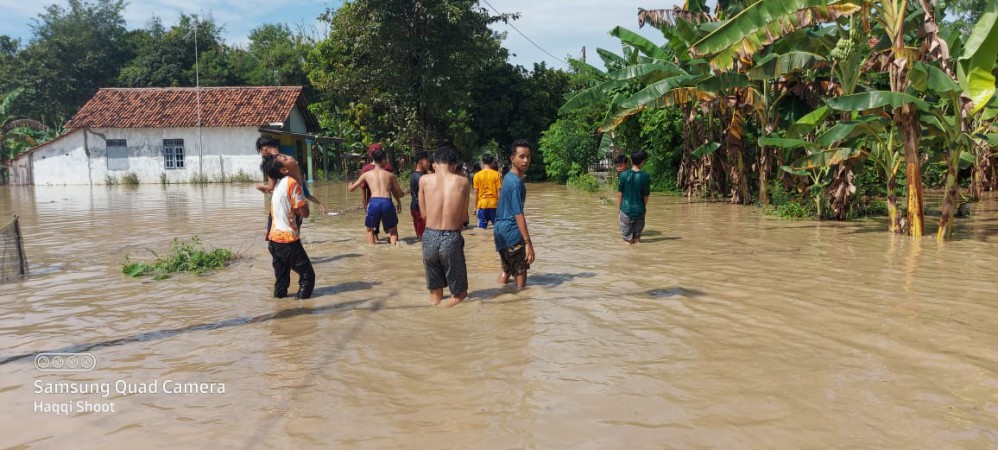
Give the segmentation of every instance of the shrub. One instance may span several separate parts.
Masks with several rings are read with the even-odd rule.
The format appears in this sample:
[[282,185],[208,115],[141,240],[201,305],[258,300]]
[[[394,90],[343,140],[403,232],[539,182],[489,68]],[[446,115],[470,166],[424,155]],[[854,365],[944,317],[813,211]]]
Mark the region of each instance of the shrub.
[[118,185],[119,181],[117,177],[109,174],[105,176],[105,184],[110,186],[111,185]]
[[140,262],[132,263],[126,255],[123,265],[122,272],[130,277],[135,277],[147,275],[151,275],[157,280],[168,278],[171,273],[182,272],[192,272],[200,275],[223,267],[229,262],[236,258],[230,250],[221,248],[217,249],[206,250],[198,237],[194,236],[190,242],[182,242],[175,238],[171,244],[170,253],[164,257],[159,257],[154,251],[148,250],[157,258],[151,263]]
[[227,181],[231,183],[250,183],[256,181],[253,177],[246,173],[241,169],[240,169],[238,173],[229,177]]
[[595,176],[589,173],[582,173],[582,174],[573,176],[567,180],[568,185],[583,191],[591,193],[599,191],[600,186],[600,182]]
[[121,179],[121,184],[126,185],[136,185],[140,184],[139,178],[136,173],[131,172],[127,172]]

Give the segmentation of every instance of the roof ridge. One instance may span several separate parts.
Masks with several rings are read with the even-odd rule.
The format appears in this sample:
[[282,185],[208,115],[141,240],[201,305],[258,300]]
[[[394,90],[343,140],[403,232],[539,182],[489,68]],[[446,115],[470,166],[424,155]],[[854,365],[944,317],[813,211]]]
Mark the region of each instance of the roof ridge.
[[[288,85],[286,86],[202,86],[200,89],[205,90],[222,90],[277,89],[303,89],[303,86],[297,85]],[[199,89],[198,87],[103,87],[98,90],[142,91],[140,90],[155,90],[159,91],[168,90],[194,90]]]

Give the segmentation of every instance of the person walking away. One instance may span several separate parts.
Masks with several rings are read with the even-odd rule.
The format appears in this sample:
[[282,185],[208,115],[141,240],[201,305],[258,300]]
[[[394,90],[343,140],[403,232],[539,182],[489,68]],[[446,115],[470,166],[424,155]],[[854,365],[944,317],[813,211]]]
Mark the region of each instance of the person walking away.
[[640,170],[648,156],[640,150],[631,155],[632,169],[622,172],[618,182],[618,197],[620,228],[620,232],[624,241],[629,245],[638,244],[645,225],[645,215],[650,194],[650,179],[647,174]]
[[420,211],[427,222],[423,238],[423,261],[430,298],[434,305],[439,305],[443,298],[443,288],[448,286],[451,297],[445,306],[450,307],[455,306],[467,297],[468,285],[466,263],[464,253],[464,241],[461,231],[468,218],[468,210],[471,186],[467,178],[456,173],[457,157],[454,151],[448,148],[443,148],[434,153],[434,173],[422,176],[419,180],[419,195]]
[[490,221],[495,225],[495,218],[499,195],[502,184],[502,178],[498,171],[494,169],[495,159],[491,154],[485,154],[482,158],[482,163],[481,170],[474,177],[473,187],[476,199],[476,203],[475,207],[477,215],[479,228],[486,229]]
[[[365,219],[365,225],[367,229],[367,242],[374,245],[377,241],[377,232],[379,225],[383,224],[385,229],[389,234],[389,241],[390,245],[396,245],[398,240],[398,215],[402,210],[401,198],[405,195],[400,186],[395,175],[382,167],[385,162],[386,154],[384,150],[378,149],[371,154],[375,165],[373,170],[361,174],[358,180],[347,186],[350,192],[366,185],[372,191]],[[393,207],[391,198],[394,196],[397,206]]]

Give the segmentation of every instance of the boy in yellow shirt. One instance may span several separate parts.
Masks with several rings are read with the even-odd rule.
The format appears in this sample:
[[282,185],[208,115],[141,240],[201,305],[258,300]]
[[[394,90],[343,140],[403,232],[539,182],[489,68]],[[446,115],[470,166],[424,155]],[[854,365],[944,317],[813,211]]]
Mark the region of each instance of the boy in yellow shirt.
[[480,228],[486,229],[489,222],[495,223],[496,210],[498,203],[498,199],[499,191],[502,185],[501,176],[495,168],[495,160],[493,156],[489,154],[485,154],[482,158],[482,170],[475,174],[473,181],[473,187],[476,197],[476,210]]

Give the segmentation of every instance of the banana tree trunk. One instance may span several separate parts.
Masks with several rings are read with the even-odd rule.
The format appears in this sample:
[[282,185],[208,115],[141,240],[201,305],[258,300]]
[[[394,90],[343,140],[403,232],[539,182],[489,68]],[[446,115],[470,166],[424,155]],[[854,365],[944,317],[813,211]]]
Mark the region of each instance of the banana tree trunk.
[[744,155],[744,119],[739,110],[735,109],[732,113],[732,118],[725,137],[725,143],[729,156],[729,161],[732,161],[730,169],[731,185],[731,202],[734,204],[749,204],[751,199],[746,172],[746,167]]
[[948,239],[952,236],[952,231],[953,219],[958,203],[958,178],[959,158],[962,150],[958,149],[951,152],[950,156],[947,160],[947,170],[945,194],[937,235],[937,241],[942,241]]
[[887,205],[889,217],[889,232],[899,234],[903,233],[901,222],[900,212],[898,208],[896,189],[897,187],[896,172],[887,175]]
[[993,189],[988,173],[993,171],[991,162],[992,154],[988,145],[978,145],[975,154],[970,186],[968,192],[969,197],[973,200],[980,200],[984,192]]
[[771,150],[767,147],[761,147],[759,150],[759,202],[766,206],[770,204],[768,193],[768,176],[770,161],[770,154]]
[[920,167],[921,162],[919,152],[920,136],[921,128],[915,111],[911,104],[905,104],[900,111],[900,128],[904,144],[907,184],[907,218],[908,234],[913,237],[922,237],[924,232],[924,220],[922,182]]

